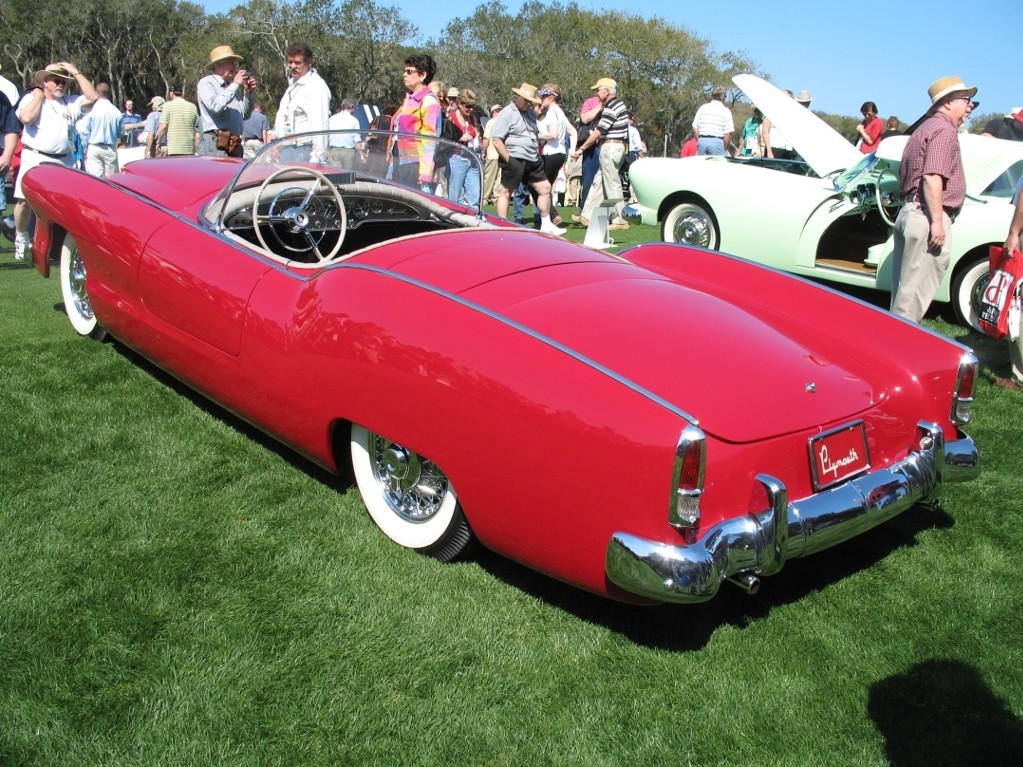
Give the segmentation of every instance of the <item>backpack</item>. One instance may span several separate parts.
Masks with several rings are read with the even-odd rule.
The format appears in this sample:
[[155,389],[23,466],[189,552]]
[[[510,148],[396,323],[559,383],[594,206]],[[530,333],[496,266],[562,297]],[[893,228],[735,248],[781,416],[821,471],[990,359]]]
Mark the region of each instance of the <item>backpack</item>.
[[[442,114],[442,121],[440,133],[441,138],[457,143],[459,142],[461,135],[457,128],[446,114]],[[434,156],[434,161],[435,167],[440,168],[447,167],[450,158],[454,150],[448,146],[438,146]]]

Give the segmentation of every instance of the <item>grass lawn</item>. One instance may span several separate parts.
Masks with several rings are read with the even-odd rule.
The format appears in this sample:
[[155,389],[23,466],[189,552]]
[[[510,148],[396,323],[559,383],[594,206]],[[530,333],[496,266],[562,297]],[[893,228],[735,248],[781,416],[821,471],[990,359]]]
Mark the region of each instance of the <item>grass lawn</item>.
[[[448,566],[401,550],[376,530],[354,492],[182,387],[117,344],[76,339],[59,305],[59,284],[14,261],[10,242],[0,244],[0,447],[0,765],[831,765],[1013,764],[1023,750],[1023,614],[1016,578],[1023,551],[1023,395],[992,387],[990,373],[1006,374],[1006,346],[935,319],[929,326],[974,346],[984,363],[970,432],[982,450],[984,470],[979,481],[945,488],[940,511],[917,510],[823,555],[791,562],[753,598],[728,587],[708,605],[635,608],[590,596],[487,553]],[[625,244],[656,238],[654,229],[635,227],[614,235]]]

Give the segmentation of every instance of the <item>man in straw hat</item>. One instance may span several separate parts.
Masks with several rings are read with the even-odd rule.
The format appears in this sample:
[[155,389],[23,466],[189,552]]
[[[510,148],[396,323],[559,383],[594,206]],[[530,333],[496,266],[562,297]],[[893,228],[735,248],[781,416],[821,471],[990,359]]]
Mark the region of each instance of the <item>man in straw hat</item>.
[[[32,88],[20,98],[17,108],[17,116],[23,126],[21,168],[16,180],[14,194],[16,201],[14,211],[16,233],[15,242],[15,257],[20,260],[24,259],[30,243],[30,236],[27,230],[32,213],[23,196],[22,179],[30,169],[45,162],[56,162],[72,168],[74,164],[72,154],[75,137],[75,124],[82,116],[83,112],[97,100],[98,94],[90,81],[70,62],[56,62],[35,73]],[[66,95],[69,82],[76,82],[81,90],[80,95]]]
[[964,202],[966,186],[957,132],[976,105],[972,100],[978,88],[965,86],[959,77],[949,76],[935,81],[928,90],[931,106],[912,134],[903,152],[900,170],[900,187],[905,203],[895,222],[891,311],[917,323],[922,319],[935,295],[950,262],[950,229]]
[[209,156],[228,156],[228,151],[216,148],[218,132],[227,131],[237,138],[235,156],[241,156],[243,127],[244,120],[251,114],[254,99],[253,92],[257,84],[256,78],[240,66],[242,57],[235,53],[229,45],[214,47],[210,54],[211,73],[200,80],[197,87],[197,97],[200,117],[199,128],[201,135],[197,154]]
[[497,211],[499,216],[506,217],[512,192],[524,181],[531,187],[536,196],[536,204],[541,216],[540,231],[559,236],[564,234],[565,230],[553,224],[550,217],[551,185],[545,175],[544,164],[539,154],[537,116],[533,108],[542,102],[536,95],[537,87],[523,81],[520,87],[512,89],[515,98],[493,118],[494,125],[490,140],[498,154],[502,185],[498,194]]

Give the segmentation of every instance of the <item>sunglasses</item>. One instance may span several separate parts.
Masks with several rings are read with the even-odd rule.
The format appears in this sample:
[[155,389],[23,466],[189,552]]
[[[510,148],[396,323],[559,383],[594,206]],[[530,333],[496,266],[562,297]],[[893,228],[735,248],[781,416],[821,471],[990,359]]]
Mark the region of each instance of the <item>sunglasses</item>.
[[405,75],[419,74],[419,70],[415,68],[409,67],[405,67],[403,71]]

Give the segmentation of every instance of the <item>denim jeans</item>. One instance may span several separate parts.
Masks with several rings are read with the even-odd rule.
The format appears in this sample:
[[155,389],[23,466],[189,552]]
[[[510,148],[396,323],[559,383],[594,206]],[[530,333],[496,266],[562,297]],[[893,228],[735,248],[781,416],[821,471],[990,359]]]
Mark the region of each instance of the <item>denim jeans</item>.
[[[516,223],[525,224],[525,209],[531,198],[531,193],[527,184],[523,181],[512,194],[513,218]],[[535,224],[538,217],[538,213],[535,213],[533,220]]]
[[481,180],[478,164],[465,157],[457,156],[452,156],[449,161],[448,199],[457,203],[464,203],[474,211],[478,213],[479,205]]
[[581,167],[582,167],[581,188],[580,198],[578,202],[580,209],[585,206],[587,195],[594,178],[600,171],[600,147],[595,145],[583,153]]

